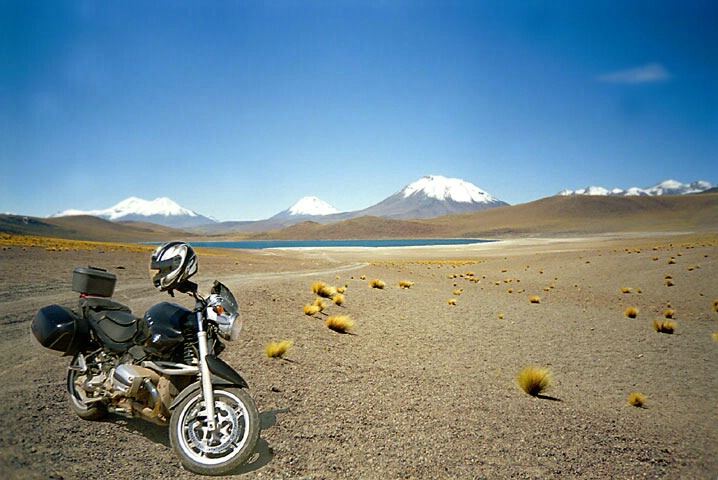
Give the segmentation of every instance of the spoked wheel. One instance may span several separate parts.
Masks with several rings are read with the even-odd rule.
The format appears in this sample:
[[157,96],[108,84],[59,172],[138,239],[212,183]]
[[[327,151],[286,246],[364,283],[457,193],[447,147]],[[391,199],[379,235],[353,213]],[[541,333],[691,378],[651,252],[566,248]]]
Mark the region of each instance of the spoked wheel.
[[85,420],[99,420],[105,417],[107,413],[106,406],[99,402],[87,402],[85,397],[82,395],[78,385],[87,379],[87,373],[82,373],[75,368],[80,364],[76,355],[70,365],[67,378],[67,388],[69,395],[71,409],[81,418]]
[[244,389],[237,387],[219,387],[214,391],[216,427],[212,432],[207,425],[207,416],[203,396],[201,390],[183,400],[175,409],[170,420],[170,440],[173,448],[187,470],[203,475],[222,475],[231,473],[250,458],[258,442],[260,427],[259,413],[255,402]]

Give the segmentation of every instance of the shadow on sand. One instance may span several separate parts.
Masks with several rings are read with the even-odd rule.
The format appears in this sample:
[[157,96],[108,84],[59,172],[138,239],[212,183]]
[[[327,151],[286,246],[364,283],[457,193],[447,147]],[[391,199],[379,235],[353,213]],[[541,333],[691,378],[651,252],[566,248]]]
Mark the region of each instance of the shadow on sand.
[[[140,433],[145,437],[153,442],[164,446],[171,449],[168,430],[167,426],[158,425],[138,418],[128,418],[118,415],[108,415],[103,421],[107,423],[111,423],[131,431]],[[274,453],[270,445],[260,436],[256,445],[254,453],[251,458],[231,475],[241,475],[255,471],[267,465],[273,457]],[[286,413],[290,409],[279,409],[260,413],[260,432],[269,429],[277,424],[277,414]]]

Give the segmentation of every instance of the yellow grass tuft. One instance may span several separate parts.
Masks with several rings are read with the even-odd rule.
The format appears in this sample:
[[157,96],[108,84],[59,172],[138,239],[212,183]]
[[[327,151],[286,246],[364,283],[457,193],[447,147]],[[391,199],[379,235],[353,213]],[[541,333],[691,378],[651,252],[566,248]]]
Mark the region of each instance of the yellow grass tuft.
[[673,334],[677,326],[675,322],[654,320],[654,329],[656,332],[669,334]]
[[718,342],[718,332],[716,332],[712,334],[712,337],[714,341]]
[[304,306],[304,313],[305,315],[312,316],[318,314],[321,310],[322,309],[315,305],[310,305],[308,304]]
[[321,299],[323,298],[320,297],[316,298],[312,305],[318,308],[320,312],[324,310],[326,307],[326,303]]
[[385,282],[382,281],[378,279],[372,279],[370,282],[370,286],[373,288],[380,289],[384,289],[386,285]]
[[288,350],[293,344],[293,341],[289,340],[278,342],[270,342],[265,348],[266,355],[270,358],[281,358]]
[[454,298],[447,300],[448,305],[453,306],[457,305],[456,304],[456,299],[452,299]]
[[336,288],[328,285],[324,285],[316,292],[320,297],[329,298],[330,298],[337,294],[337,292]]
[[713,305],[713,310],[714,312],[718,312],[718,300],[714,300]]
[[668,309],[663,313],[664,318],[671,319],[674,317],[675,313],[676,312],[672,309]]
[[453,296],[454,295],[457,296],[461,295],[462,291],[459,289],[452,291]]
[[498,315],[498,319],[501,320],[505,319],[504,318],[504,314],[500,313]]
[[333,298],[333,303],[338,306],[342,305],[345,301],[345,299],[344,295],[340,294],[336,294]]
[[671,279],[667,279],[665,283],[666,286],[669,287],[673,286],[675,285],[673,281]]
[[400,280],[398,284],[400,288],[404,289],[408,289],[412,287],[414,284],[414,282],[406,280]]
[[533,366],[530,366],[523,369],[518,375],[518,382],[523,391],[532,396],[537,396],[547,389],[552,384],[552,376],[550,370],[547,368],[541,368]]
[[640,393],[636,392],[634,392],[629,395],[628,402],[630,405],[641,408],[645,406],[646,402],[646,400],[645,396]]
[[529,299],[530,303],[539,304],[540,302],[540,297],[538,296],[531,296]]
[[334,315],[328,317],[326,321],[326,326],[330,329],[337,332],[341,333],[345,333],[353,328],[354,323],[348,315]]
[[628,287],[623,287],[621,290],[621,292],[625,294],[630,293],[632,292],[632,288]]
[[639,309],[635,307],[629,307],[624,311],[624,315],[629,318],[636,318],[639,312]]

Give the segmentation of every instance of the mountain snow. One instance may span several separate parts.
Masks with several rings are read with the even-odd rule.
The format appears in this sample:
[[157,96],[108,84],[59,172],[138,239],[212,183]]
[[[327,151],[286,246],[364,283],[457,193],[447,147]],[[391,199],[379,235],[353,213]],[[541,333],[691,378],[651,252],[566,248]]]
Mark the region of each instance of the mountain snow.
[[338,210],[331,205],[314,196],[308,196],[301,199],[288,209],[288,213],[293,216],[307,216],[328,215],[338,213]]
[[442,201],[448,200],[459,203],[486,203],[486,204],[498,202],[498,200],[486,192],[471,183],[455,178],[448,178],[441,176],[431,175],[433,176],[425,176],[404,188],[401,192],[405,198],[421,193],[429,197]]
[[135,197],[131,197],[122,201],[114,206],[104,210],[97,210],[85,211],[70,209],[53,215],[53,217],[57,217],[77,215],[88,215],[101,217],[113,221],[118,220],[131,215],[147,216],[147,217],[156,215],[165,216],[182,216],[197,217],[198,215],[194,212],[181,206],[167,197],[163,197],[150,201]]
[[696,193],[700,193],[713,187],[710,182],[702,181],[698,181],[688,184],[669,179],[651,187],[645,188],[632,187],[628,189],[624,190],[617,188],[610,190],[603,187],[592,186],[576,190],[563,190],[556,195],[562,196],[585,195],[616,196],[648,196],[671,195],[679,195]]

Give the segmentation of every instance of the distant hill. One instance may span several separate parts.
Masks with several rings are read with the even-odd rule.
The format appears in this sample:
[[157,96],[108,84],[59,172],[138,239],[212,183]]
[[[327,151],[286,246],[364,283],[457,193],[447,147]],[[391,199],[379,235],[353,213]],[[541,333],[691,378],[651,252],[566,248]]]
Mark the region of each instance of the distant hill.
[[589,235],[617,232],[700,231],[718,232],[718,194],[652,197],[555,196],[520,205],[498,207],[487,210],[420,220],[395,220],[376,217],[361,217],[332,224],[306,222],[286,229],[249,235],[250,239],[309,239],[426,238],[501,238],[532,236],[556,236]]
[[87,216],[40,219],[10,215],[0,215],[0,232],[62,238],[120,242],[163,241],[177,238],[190,240],[264,240],[268,239],[287,240],[420,238],[505,238],[535,236],[577,236],[627,232],[718,232],[718,193],[706,193],[698,195],[621,197],[603,196],[555,196],[520,205],[499,207],[481,211],[420,220],[399,220],[365,216],[328,224],[308,221],[274,231],[240,235],[200,236],[163,227],[133,223],[121,224]]
[[117,242],[163,241],[172,238],[183,238],[191,236],[185,232],[153,224],[146,224],[133,222],[123,223],[113,222],[89,215],[48,218],[39,218],[1,214],[0,219],[0,232],[20,235],[37,236],[78,240]]
[[650,196],[673,195],[681,195],[697,193],[710,190],[713,187],[711,183],[704,181],[696,181],[689,184],[685,184],[677,181],[669,179],[662,182],[651,187],[643,188],[634,187],[623,190],[624,189],[615,188],[610,190],[603,187],[591,186],[577,190],[563,190],[556,195],[562,196],[582,195],[601,196]]
[[72,209],[55,214],[51,218],[60,217],[89,215],[112,221],[132,221],[150,223],[173,228],[181,228],[196,227],[202,225],[216,223],[216,220],[204,216],[181,206],[169,198],[164,197],[149,201],[135,197],[130,197],[107,209],[86,211]]
[[394,219],[421,219],[432,218],[445,215],[478,211],[508,205],[508,204],[492,196],[475,185],[460,179],[448,178],[441,176],[425,176],[375,205],[360,211],[354,212],[353,216],[373,216]]

